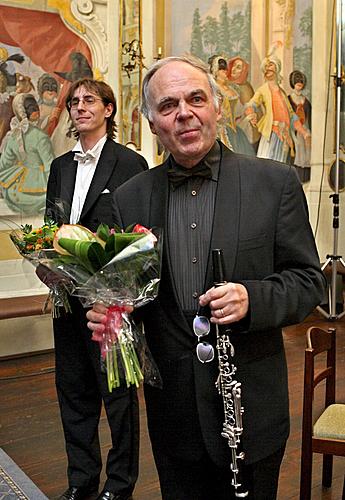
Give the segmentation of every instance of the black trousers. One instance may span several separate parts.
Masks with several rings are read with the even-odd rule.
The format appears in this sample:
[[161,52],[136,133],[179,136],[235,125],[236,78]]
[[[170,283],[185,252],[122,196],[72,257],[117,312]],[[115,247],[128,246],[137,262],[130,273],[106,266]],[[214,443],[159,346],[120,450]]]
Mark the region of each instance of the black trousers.
[[[159,452],[159,456],[155,456],[161,488],[162,500],[235,500],[234,488],[231,486],[232,474],[229,463],[229,469],[220,469],[211,461],[206,453],[200,461],[196,462],[183,461]],[[244,484],[249,491],[248,500],[275,500],[277,495],[279,472],[285,449],[285,446],[271,455],[253,464],[242,466]]]
[[76,298],[70,297],[73,314],[65,314],[62,310],[60,318],[54,319],[54,329],[56,368],[56,385],[61,414],[68,460],[68,481],[70,486],[98,488],[100,475],[102,465],[98,429],[103,401],[111,434],[112,446],[108,453],[106,467],[107,479],[104,488],[115,493],[129,493],[133,490],[138,474],[139,432],[139,415],[136,388],[127,389],[125,384],[111,393],[108,391],[106,374],[101,372],[99,344],[91,340],[91,334],[86,325],[85,310]]

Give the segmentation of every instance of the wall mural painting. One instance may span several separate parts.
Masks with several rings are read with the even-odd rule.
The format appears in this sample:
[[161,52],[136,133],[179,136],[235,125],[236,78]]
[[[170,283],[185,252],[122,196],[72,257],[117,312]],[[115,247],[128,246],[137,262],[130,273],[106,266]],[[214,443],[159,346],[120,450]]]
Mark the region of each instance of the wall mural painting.
[[342,155],[345,160],[345,1],[343,0],[342,3],[342,20],[341,25],[340,32],[339,36],[341,37],[341,55],[342,77],[341,97],[340,102],[340,147]]
[[10,214],[20,213],[24,215],[39,214],[44,211],[46,188],[50,165],[53,158],[69,150],[76,142],[71,134],[68,114],[64,107],[64,100],[72,81],[84,76],[92,76],[92,64],[90,51],[85,42],[66,27],[58,14],[0,5],[0,205],[1,213]]
[[171,55],[177,55],[189,52],[201,58],[209,67],[218,84],[223,97],[222,112],[223,116],[218,133],[222,141],[238,153],[263,157],[294,164],[303,183],[310,180],[311,125],[311,101],[312,25],[312,0],[271,0],[265,3],[254,0],[191,0],[187,11],[183,0],[175,0],[171,5]]
[[143,62],[142,46],[141,41],[141,8],[139,0],[121,0],[120,33],[120,43],[122,48],[120,61],[120,73],[121,99],[120,108],[121,124],[120,139],[123,144],[130,146],[137,150],[141,150],[141,127],[140,104],[140,91]]

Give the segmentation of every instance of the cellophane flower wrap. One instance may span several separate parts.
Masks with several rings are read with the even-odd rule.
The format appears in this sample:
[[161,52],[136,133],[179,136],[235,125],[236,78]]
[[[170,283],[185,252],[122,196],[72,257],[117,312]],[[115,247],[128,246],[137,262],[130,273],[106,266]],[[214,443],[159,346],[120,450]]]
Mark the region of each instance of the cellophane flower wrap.
[[[11,231],[10,238],[21,256],[27,260],[37,268],[43,258],[45,258],[48,252],[55,252],[53,248],[53,243],[55,234],[59,228],[57,224],[50,217],[45,217],[44,222],[42,226],[33,228],[31,224],[22,225]],[[55,317],[59,316],[59,308],[63,307],[67,312],[71,312],[68,296],[72,293],[74,286],[71,281],[60,276],[55,279],[48,279],[44,272],[40,278],[49,288],[49,292],[47,300],[44,306],[45,310],[50,302],[52,306],[52,316]]]
[[100,334],[95,332],[92,338],[100,344],[102,365],[107,374],[109,392],[124,383],[128,386],[133,385],[138,387],[141,381],[157,386],[161,385],[160,375],[146,344],[144,335],[135,324],[128,312],[128,306],[138,308],[153,300],[157,296],[161,269],[161,242],[162,236],[160,230],[151,231],[137,224],[129,227],[124,232],[117,227],[111,228],[104,224],[100,225],[95,234],[81,225],[64,224],[55,234],[53,246],[55,250],[54,254],[46,253],[46,258],[41,258],[41,263],[66,279],[70,279],[74,286],[73,295],[78,296],[85,307],[92,306],[96,301],[109,307],[104,332]]

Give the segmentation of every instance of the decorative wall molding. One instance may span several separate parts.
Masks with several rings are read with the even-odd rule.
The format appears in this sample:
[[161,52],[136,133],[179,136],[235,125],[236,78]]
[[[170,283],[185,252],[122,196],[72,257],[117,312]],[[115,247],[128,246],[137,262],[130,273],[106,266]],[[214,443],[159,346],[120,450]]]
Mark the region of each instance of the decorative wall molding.
[[105,2],[98,0],[48,0],[49,6],[54,7],[58,10],[61,18],[65,25],[84,40],[90,48],[92,54],[94,77],[100,79],[108,72],[108,40],[105,27],[102,22],[98,14],[96,14],[96,4],[106,6]]

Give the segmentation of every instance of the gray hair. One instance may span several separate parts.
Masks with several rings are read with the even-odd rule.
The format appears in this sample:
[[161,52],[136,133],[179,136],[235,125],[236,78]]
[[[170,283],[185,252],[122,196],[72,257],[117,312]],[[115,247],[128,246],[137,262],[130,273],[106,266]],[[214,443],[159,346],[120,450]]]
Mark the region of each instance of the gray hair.
[[186,63],[199,70],[206,75],[214,102],[215,107],[218,111],[222,102],[222,97],[217,84],[213,76],[210,74],[208,66],[200,59],[191,55],[184,55],[182,56],[170,56],[162,59],[153,64],[148,70],[143,80],[142,87],[142,97],[141,112],[149,121],[152,117],[151,106],[149,102],[149,84],[151,79],[158,70],[163,67],[172,62],[181,62]]

